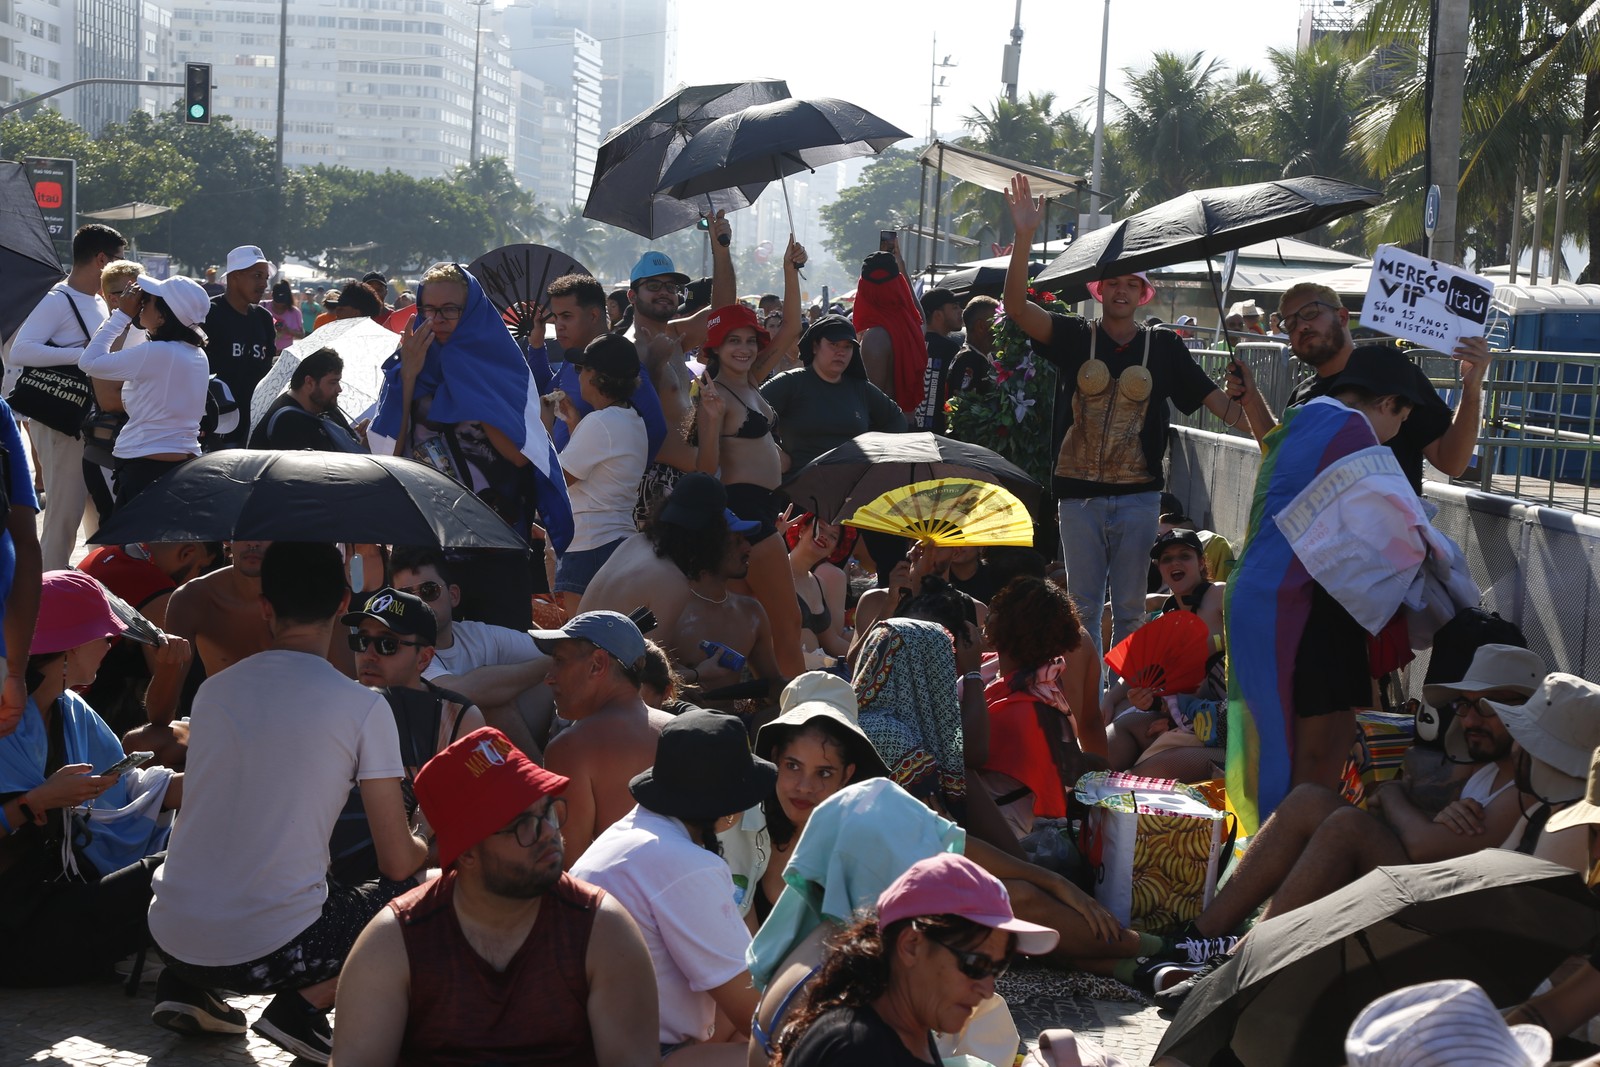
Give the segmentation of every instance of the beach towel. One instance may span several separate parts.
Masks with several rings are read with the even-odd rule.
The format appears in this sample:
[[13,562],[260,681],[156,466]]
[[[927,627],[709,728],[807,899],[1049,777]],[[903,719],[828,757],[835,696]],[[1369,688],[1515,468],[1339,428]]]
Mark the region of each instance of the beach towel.
[[928,357],[921,310],[908,281],[898,270],[889,253],[876,253],[866,259],[857,289],[856,301],[852,310],[853,324],[859,334],[872,327],[881,327],[888,333],[893,353],[893,399],[906,415],[912,415],[922,403],[926,392],[925,379]]

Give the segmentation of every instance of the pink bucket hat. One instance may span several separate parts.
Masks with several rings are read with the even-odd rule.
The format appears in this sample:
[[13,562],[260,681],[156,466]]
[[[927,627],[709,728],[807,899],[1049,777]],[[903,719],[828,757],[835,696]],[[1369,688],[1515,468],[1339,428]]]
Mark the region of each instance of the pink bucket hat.
[[[1154,299],[1155,290],[1148,278],[1146,272],[1134,272],[1131,276],[1139,278],[1144,284],[1143,293],[1137,305],[1142,306]],[[1090,296],[1097,302],[1101,302],[1101,287],[1104,280],[1097,280],[1086,283],[1086,288]]]
[[97,639],[122,635],[136,620],[123,617],[117,603],[134,616],[143,619],[123,602],[114,600],[98,580],[78,570],[68,569],[47,572],[43,575],[37,621],[29,651],[30,655],[50,654],[69,650]]
[[955,853],[942,853],[915,863],[878,897],[878,920],[880,929],[902,919],[939,915],[955,915],[980,925],[1016,934],[1018,951],[1026,955],[1042,955],[1052,950],[1060,940],[1057,930],[1015,919],[1004,884],[968,859]]

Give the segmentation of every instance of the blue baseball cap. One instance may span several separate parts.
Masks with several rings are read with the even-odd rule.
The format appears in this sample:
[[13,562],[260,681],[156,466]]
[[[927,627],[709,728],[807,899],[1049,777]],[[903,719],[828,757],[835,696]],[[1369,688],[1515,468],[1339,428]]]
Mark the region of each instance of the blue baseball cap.
[[587,640],[616,658],[627,668],[635,668],[646,653],[645,640],[635,623],[625,615],[614,611],[603,610],[581,613],[570,620],[559,630],[532,630],[531,635],[541,651],[549,655],[555,642],[577,639]]
[[665,276],[670,278],[680,285],[688,285],[691,280],[687,275],[677,272],[671,258],[664,253],[656,250],[646,252],[630,272],[630,286],[646,278]]

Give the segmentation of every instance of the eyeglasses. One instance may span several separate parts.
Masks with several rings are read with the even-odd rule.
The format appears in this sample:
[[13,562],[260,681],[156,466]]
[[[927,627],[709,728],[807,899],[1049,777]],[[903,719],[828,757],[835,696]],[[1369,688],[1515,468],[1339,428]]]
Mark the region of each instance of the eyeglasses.
[[982,953],[959,950],[932,935],[925,927],[914,924],[919,931],[929,940],[952,954],[955,958],[958,970],[967,977],[973,980],[983,980],[991,977],[998,979],[1008,972],[1011,962],[1010,956],[996,960]]
[[681,293],[684,288],[673,281],[661,281],[647,280],[639,282],[637,288],[651,294],[666,292]]
[[560,830],[567,816],[567,803],[564,798],[554,797],[543,812],[526,812],[510,825],[494,834],[513,836],[520,847],[529,848],[546,836],[545,831],[546,826],[552,834]]
[[107,295],[114,298],[120,298],[127,292],[128,286],[122,288],[106,290]]
[[464,309],[461,305],[448,305],[436,306],[420,305],[417,312],[425,317],[432,317],[444,321],[452,321],[457,320],[462,316]]
[[1316,320],[1321,314],[1320,309],[1338,310],[1336,306],[1320,301],[1310,301],[1295,311],[1280,315],[1280,324],[1286,327],[1291,327],[1298,324],[1308,324]]
[[373,635],[361,633],[351,633],[348,637],[348,645],[351,650],[358,653],[365,653],[371,646],[381,656],[394,656],[401,646],[414,647],[427,647],[425,643],[418,641],[404,641],[390,635]]
[[1471,698],[1461,695],[1452,700],[1449,706],[1457,715],[1464,715],[1469,709],[1483,719],[1498,718],[1498,714],[1490,704],[1491,699],[1495,703],[1511,706],[1524,706],[1530,698],[1516,693],[1491,693],[1475,698]]
[[399,587],[399,591],[417,596],[424,601],[431,604],[437,600],[443,591],[441,584],[433,581],[425,581],[414,587]]

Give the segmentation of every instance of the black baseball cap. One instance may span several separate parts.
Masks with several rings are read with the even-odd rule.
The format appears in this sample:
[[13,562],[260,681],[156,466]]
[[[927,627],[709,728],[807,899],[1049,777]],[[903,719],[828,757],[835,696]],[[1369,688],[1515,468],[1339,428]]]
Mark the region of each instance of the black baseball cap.
[[356,626],[364,619],[372,619],[398,635],[418,638],[424,645],[433,646],[437,639],[437,620],[432,608],[419,597],[390,587],[384,587],[369,597],[360,610],[349,612],[340,618],[341,625]]
[[799,347],[802,361],[808,362],[813,358],[816,342],[823,339],[830,340],[850,340],[859,352],[859,340],[855,329],[851,322],[841,315],[830,314],[822,317],[808,327],[800,340]]
[[1339,372],[1331,391],[1348,386],[1358,387],[1376,396],[1397,396],[1419,406],[1437,400],[1438,394],[1424,372],[1399,350],[1387,345],[1365,345],[1353,349],[1343,370]]
[[378,282],[387,285],[388,279],[382,272],[372,271],[365,274],[361,280],[364,283]]
[[1198,554],[1203,555],[1203,546],[1196,532],[1188,529],[1175,528],[1159,535],[1151,547],[1150,556],[1152,560],[1156,560],[1167,547],[1176,544],[1186,545],[1194,550]]
[[636,345],[621,334],[607,334],[596,337],[579,353],[572,354],[568,358],[575,366],[588,367],[593,370],[616,378],[626,379],[638,376],[641,366]]

